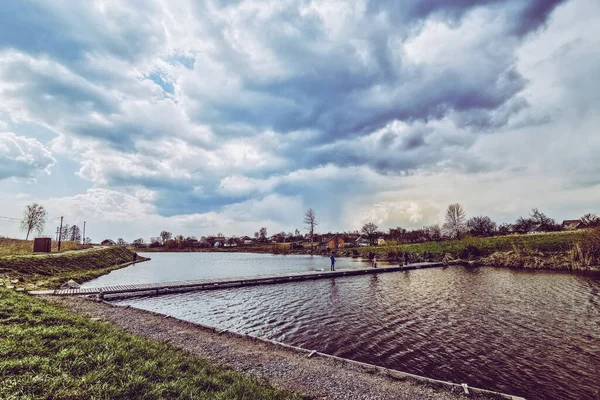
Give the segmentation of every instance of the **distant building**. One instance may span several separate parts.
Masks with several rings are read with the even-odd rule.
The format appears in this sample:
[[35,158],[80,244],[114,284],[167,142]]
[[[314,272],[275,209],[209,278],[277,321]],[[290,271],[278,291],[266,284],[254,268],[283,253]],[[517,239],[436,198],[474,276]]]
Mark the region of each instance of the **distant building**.
[[386,241],[385,240],[385,239],[381,237],[377,239],[377,245],[384,245]]
[[226,244],[226,240],[228,240],[224,237],[214,237],[213,240],[213,247],[224,247]]
[[110,239],[106,239],[100,243],[102,244],[100,245],[105,246],[112,246],[116,245],[116,242]]
[[562,228],[565,230],[573,230],[582,229],[586,228],[585,224],[580,220],[566,220],[562,222]]
[[247,245],[254,243],[254,239],[251,238],[247,236],[244,236],[240,238],[242,244]]
[[333,236],[325,240],[319,244],[319,248],[324,249],[330,249],[343,248],[345,247],[345,243],[343,239],[340,235],[333,235]]
[[355,245],[358,247],[365,247],[370,245],[370,241],[362,236],[359,236],[355,241]]
[[548,231],[541,225],[536,225],[528,231],[528,234],[538,234],[545,233]]

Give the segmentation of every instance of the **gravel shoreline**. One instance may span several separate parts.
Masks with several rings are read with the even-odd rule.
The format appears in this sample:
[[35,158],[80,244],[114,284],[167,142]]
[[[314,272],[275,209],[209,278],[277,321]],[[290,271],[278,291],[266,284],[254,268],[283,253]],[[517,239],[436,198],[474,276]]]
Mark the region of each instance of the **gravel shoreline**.
[[[397,399],[401,400],[426,399],[454,400],[467,398],[457,389],[444,388],[408,379],[400,380],[391,378],[380,373],[368,371],[358,366],[322,357],[311,357],[279,346],[215,331],[184,321],[154,313],[129,307],[118,307],[89,299],[72,297],[45,297],[46,300],[59,304],[74,312],[109,323],[128,332],[166,343],[213,362],[221,367],[243,372],[270,384],[275,387],[299,393],[312,398],[325,399]],[[490,397],[480,395],[472,398],[485,399]]]

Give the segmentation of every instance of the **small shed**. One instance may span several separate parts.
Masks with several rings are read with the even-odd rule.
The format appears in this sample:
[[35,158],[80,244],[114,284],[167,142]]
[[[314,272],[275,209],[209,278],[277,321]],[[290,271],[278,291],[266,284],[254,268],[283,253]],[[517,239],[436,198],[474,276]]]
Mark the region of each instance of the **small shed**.
[[51,252],[51,238],[35,238],[34,241],[34,247],[33,252]]

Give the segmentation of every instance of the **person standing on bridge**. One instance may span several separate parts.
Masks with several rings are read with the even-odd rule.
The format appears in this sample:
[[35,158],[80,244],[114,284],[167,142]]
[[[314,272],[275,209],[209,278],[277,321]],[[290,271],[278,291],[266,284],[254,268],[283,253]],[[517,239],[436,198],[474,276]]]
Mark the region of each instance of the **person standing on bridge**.
[[336,261],[333,253],[330,258],[331,262],[331,266],[330,269],[331,271],[335,271],[335,261]]
[[372,266],[373,268],[377,268],[377,258],[375,254],[373,254],[372,262]]

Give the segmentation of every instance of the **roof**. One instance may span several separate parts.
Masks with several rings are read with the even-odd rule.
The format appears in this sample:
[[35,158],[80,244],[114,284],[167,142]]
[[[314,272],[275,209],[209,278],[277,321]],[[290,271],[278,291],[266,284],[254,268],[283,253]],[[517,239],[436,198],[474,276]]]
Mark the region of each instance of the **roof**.
[[568,230],[571,230],[576,229],[583,226],[583,224],[581,220],[566,220],[562,222],[562,227]]
[[102,241],[101,244],[105,243],[116,244],[116,242],[110,239],[106,239]]

